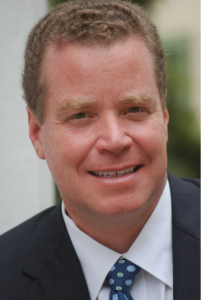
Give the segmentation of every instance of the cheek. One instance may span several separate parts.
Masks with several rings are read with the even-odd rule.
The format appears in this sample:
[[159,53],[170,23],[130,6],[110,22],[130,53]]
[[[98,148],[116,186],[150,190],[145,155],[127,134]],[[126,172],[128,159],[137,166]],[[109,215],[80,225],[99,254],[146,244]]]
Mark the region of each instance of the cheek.
[[132,138],[134,142],[135,143],[139,145],[140,149],[144,152],[149,156],[153,156],[162,155],[166,153],[166,143],[167,137],[164,124],[163,123],[153,122],[147,122],[146,124],[142,123],[139,122],[139,123],[135,125],[135,127],[130,130]]
[[149,151],[148,149],[151,159],[151,164],[155,166],[154,169],[160,169],[162,170],[167,168],[167,159],[166,140],[166,135],[163,129],[159,131],[154,131],[154,134],[151,139],[150,137],[149,146]]
[[69,170],[73,171],[79,169],[80,164],[87,158],[92,148],[94,143],[93,139],[93,135],[86,131],[86,132],[67,131],[63,131],[53,136],[51,144],[52,144],[52,148],[49,152],[51,160],[55,159],[54,167],[56,168],[58,167],[64,169],[66,173]]

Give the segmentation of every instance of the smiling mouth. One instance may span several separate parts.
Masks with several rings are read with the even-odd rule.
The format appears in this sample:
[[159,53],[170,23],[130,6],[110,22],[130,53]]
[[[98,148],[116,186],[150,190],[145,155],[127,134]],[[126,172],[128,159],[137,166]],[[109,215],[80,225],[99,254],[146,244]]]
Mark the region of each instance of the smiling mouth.
[[94,172],[90,171],[89,173],[95,176],[100,177],[105,177],[109,178],[116,177],[121,177],[127,175],[127,174],[136,172],[140,167],[140,165],[132,167],[130,167],[123,170],[117,171],[112,171],[98,172]]

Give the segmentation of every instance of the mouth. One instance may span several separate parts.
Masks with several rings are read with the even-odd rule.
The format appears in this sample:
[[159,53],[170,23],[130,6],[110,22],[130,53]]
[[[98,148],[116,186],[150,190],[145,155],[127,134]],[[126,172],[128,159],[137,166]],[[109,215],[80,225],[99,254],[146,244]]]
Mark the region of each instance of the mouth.
[[136,166],[135,166],[127,168],[123,170],[111,171],[106,171],[102,172],[104,171],[94,172],[90,171],[89,173],[93,175],[93,176],[100,177],[112,178],[117,177],[121,177],[126,175],[132,173],[136,172],[140,167],[140,165]]

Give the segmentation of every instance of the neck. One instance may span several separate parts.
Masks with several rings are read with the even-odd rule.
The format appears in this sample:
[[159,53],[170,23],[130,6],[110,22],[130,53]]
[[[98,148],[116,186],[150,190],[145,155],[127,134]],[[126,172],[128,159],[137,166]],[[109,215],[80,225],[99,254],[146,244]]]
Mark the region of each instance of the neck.
[[103,245],[109,248],[118,253],[122,254],[128,251],[131,246],[139,234],[145,224],[140,223],[137,219],[133,220],[133,217],[126,216],[125,218],[118,218],[118,220],[111,222],[105,221],[100,227],[97,223],[95,227],[94,222],[92,231],[91,227],[81,226],[78,225],[79,228],[98,242]]
[[95,216],[91,215],[91,214],[87,216],[74,211],[68,209],[68,213],[71,218],[76,223],[77,227],[99,243],[109,248],[118,253],[122,254],[128,251],[131,246],[137,237],[153,211],[158,201],[154,203],[151,201],[151,205],[139,211],[124,215],[110,216]]

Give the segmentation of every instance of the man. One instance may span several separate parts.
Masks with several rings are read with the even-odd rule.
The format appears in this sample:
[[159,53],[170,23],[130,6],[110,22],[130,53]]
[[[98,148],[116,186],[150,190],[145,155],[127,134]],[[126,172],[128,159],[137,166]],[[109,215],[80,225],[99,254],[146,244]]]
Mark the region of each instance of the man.
[[30,33],[25,54],[25,66],[23,78],[24,97],[27,103],[29,126],[29,135],[38,157],[46,160],[62,197],[61,204],[43,212],[2,236],[0,240],[1,265],[0,286],[0,295],[2,299],[39,300],[50,299],[69,300],[73,299],[112,300],[134,299],[175,300],[199,299],[199,249],[198,182],[193,179],[182,180],[170,175],[167,180],[167,157],[166,152],[168,116],[166,105],[164,54],[156,29],[140,7],[122,1],[98,1],[73,1],[59,6],[46,15],[34,28]]

